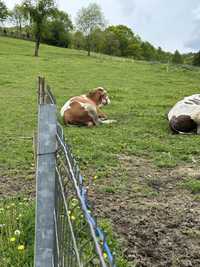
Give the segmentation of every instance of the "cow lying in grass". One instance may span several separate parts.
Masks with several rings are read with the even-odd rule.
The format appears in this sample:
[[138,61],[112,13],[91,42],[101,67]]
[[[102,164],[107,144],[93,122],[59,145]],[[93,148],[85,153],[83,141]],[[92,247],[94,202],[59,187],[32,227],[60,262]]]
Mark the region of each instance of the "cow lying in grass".
[[101,107],[110,103],[110,100],[105,89],[101,87],[98,87],[87,94],[85,95],[77,96],[73,97],[66,102],[62,108],[60,112],[65,124],[84,125],[89,127],[101,124],[102,123],[111,123],[114,121],[112,120],[107,120],[106,121],[107,117],[100,109]]
[[169,111],[168,116],[169,123],[171,130],[175,133],[195,133],[200,134],[200,94],[196,94],[189,96],[176,103],[176,105]]

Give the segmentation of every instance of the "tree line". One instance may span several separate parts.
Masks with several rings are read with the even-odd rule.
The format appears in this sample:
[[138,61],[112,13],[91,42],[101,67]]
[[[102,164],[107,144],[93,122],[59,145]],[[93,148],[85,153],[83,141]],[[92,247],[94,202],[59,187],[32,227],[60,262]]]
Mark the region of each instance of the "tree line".
[[[89,57],[91,52],[102,53],[113,56],[126,57],[141,60],[165,62],[171,62],[177,64],[189,63],[200,67],[200,51],[197,53],[181,55],[181,54],[177,49],[174,53],[166,52],[160,47],[156,48],[151,43],[144,41],[131,29],[125,25],[117,25],[107,26],[101,7],[97,3],[92,3],[87,6],[80,9],[77,14],[75,24],[74,26],[69,15],[65,12],[60,10],[56,7],[55,0],[23,0],[21,4],[15,5],[12,10],[8,10],[4,2],[0,0],[0,22],[5,34],[10,33],[19,37],[25,36],[35,41],[35,56],[38,56],[40,44],[41,42],[56,46],[86,50]],[[13,26],[7,27],[3,25],[8,24]]]

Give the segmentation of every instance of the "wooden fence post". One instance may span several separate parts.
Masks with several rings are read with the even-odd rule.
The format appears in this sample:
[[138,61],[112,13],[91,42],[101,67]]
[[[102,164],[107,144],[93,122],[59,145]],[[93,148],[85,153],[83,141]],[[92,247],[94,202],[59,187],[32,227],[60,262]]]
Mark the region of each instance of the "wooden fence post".
[[54,220],[55,186],[55,164],[56,142],[56,109],[55,105],[49,104],[43,104],[39,106],[38,121],[37,153],[37,160],[36,183],[36,213],[35,252],[34,267],[53,267],[54,241]]

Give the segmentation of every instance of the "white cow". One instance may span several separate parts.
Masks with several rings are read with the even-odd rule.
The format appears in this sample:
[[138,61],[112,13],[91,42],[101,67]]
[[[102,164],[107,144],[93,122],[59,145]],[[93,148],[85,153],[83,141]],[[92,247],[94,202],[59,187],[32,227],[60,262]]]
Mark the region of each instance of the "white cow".
[[195,95],[188,96],[176,103],[174,107],[169,111],[168,115],[169,125],[173,132],[178,133],[186,133],[195,132],[200,135],[200,94],[193,94]]

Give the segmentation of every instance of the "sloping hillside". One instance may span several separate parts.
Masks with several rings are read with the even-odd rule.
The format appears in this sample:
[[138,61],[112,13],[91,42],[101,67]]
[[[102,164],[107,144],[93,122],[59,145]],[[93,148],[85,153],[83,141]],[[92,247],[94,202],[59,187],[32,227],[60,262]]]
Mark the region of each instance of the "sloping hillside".
[[169,130],[166,118],[166,114],[170,107],[181,97],[200,92],[200,70],[193,71],[180,67],[154,64],[95,55],[89,58],[84,52],[41,45],[40,58],[33,57],[34,43],[0,37],[0,104],[1,108],[0,121],[1,125],[0,138],[0,170],[1,174],[0,195],[18,193],[22,191],[30,194],[33,190],[34,168],[32,142],[33,131],[36,127],[37,116],[36,93],[36,80],[38,75],[44,76],[53,89],[59,109],[69,96],[83,93],[97,86],[102,86],[106,87],[111,98],[111,105],[104,108],[109,117],[118,121],[114,124],[90,129],[73,127],[66,127],[65,133],[71,144],[83,171],[87,177],[90,188],[90,195],[98,215],[109,219],[125,246],[124,253],[128,260],[138,262],[138,266],[200,266],[199,241],[200,230],[199,225],[199,190],[200,137],[190,135],[172,135]]

